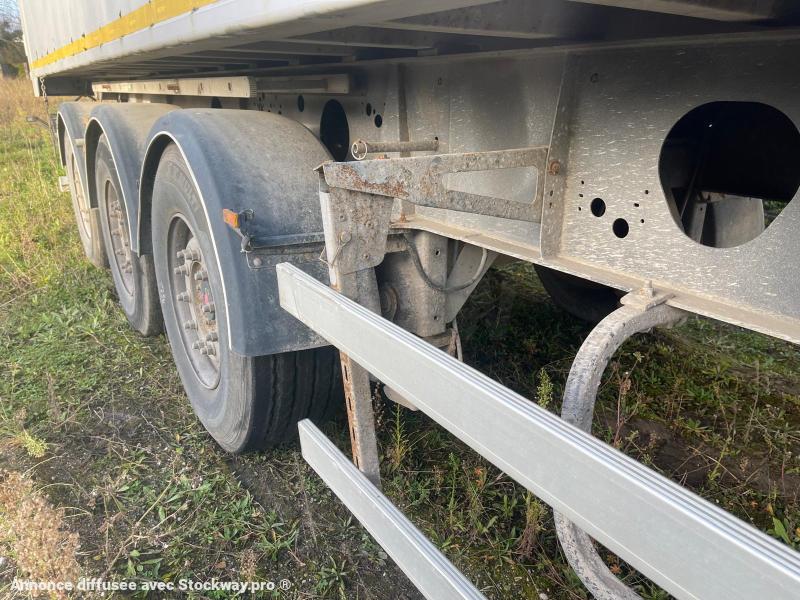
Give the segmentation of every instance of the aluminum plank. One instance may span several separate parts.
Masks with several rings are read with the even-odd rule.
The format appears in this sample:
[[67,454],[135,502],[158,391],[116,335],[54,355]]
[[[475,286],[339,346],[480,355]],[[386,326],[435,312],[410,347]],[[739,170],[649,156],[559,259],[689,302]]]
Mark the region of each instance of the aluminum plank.
[[334,291],[289,264],[277,266],[281,306],[351,357],[469,446],[563,514],[612,551],[678,598],[711,600],[794,599],[800,586],[800,555],[747,524],[517,394]]
[[309,419],[299,422],[300,439],[303,457],[393,559],[426,598],[434,600],[485,600],[485,596],[474,587],[427,538],[424,534],[409,521],[398,508],[367,479]]

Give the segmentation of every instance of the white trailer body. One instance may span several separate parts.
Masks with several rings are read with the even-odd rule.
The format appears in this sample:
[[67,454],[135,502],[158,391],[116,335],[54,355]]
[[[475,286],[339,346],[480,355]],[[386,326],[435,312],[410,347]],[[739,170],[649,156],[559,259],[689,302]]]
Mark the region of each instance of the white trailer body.
[[[233,451],[278,443],[295,435],[297,420],[327,416],[338,367],[329,343],[339,348],[354,460],[366,479],[343,463],[313,424],[300,423],[306,458],[430,598],[482,597],[378,492],[379,468],[370,395],[370,378],[385,382],[389,399],[419,408],[553,506],[564,553],[596,598],[635,597],[603,566],[587,533],[679,598],[794,598],[800,582],[800,556],[589,437],[593,404],[602,373],[613,351],[634,333],[699,314],[800,344],[800,75],[800,5],[780,0],[315,0],[115,0],[106,2],[22,0],[23,30],[36,94],[90,96],[102,102],[62,104],[58,120],[60,151],[68,173],[83,245],[93,263],[110,266],[126,315],[140,333],[157,333],[163,319],[179,372],[198,417],[222,446]],[[532,262],[555,302],[577,315],[599,323],[577,355],[566,386],[562,422],[443,354],[458,348],[457,313],[488,268],[499,259]],[[447,398],[447,390],[458,390],[467,406]],[[308,386],[296,374],[314,373]]]

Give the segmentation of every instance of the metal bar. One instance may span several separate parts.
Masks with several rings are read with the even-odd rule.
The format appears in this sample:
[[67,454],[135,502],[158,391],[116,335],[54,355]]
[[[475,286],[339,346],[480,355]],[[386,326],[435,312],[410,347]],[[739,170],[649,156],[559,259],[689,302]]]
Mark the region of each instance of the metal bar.
[[[340,351],[340,359],[343,377],[343,382],[350,434],[353,462],[375,486],[380,486],[380,462],[378,454],[370,379],[367,370],[357,363],[346,353]],[[346,278],[355,278],[355,274],[348,274]]]
[[289,264],[277,266],[281,306],[346,353],[444,427],[656,583],[678,598],[712,600],[795,599],[800,585],[800,555],[724,511],[476,371],[341,295]]
[[[358,243],[350,243],[354,233],[357,239],[363,239],[359,234],[365,225],[354,222],[354,211],[365,215],[364,206],[374,209],[374,213],[382,212],[387,226],[368,228],[373,231],[372,239],[382,241],[384,251],[388,229],[388,214],[391,210],[391,201],[362,194],[351,201],[339,202],[335,201],[342,195],[352,195],[344,190],[325,191],[320,173],[320,206],[325,236],[325,249],[331,286],[347,298],[380,311],[380,301],[373,266],[383,260],[383,252],[374,252],[374,258],[360,254],[351,256]],[[345,352],[341,350],[340,358],[351,442],[354,463],[374,485],[380,486],[380,466],[375,429],[375,422],[369,373]]]
[[273,93],[338,94],[349,94],[351,87],[350,76],[346,74],[327,75],[272,77],[262,77],[255,80],[255,85],[258,92]]
[[304,42],[260,42],[246,46],[242,46],[216,49],[217,52],[230,53],[261,54],[288,54],[293,55],[330,56],[339,57],[353,55],[356,51],[340,46],[329,46]]
[[300,440],[303,457],[381,545],[426,598],[438,600],[485,600],[485,598],[413,524],[365,477],[311,421],[304,420],[299,423]]
[[181,78],[132,81],[103,82],[93,84],[92,88],[95,93],[131,93],[220,97],[249,98],[255,96],[255,84],[252,78],[245,76],[227,77]]
[[[491,151],[366,160],[346,162],[327,162],[322,165],[326,183],[332,188],[339,188],[406,200],[416,205],[453,210],[526,221],[534,221],[539,219],[534,207],[540,206],[543,192],[543,180],[548,153],[548,146]],[[538,172],[536,193],[530,204],[447,189],[445,174],[517,168],[532,167]]]
[[428,140],[400,141],[382,141],[372,142],[361,139],[354,142],[351,147],[351,153],[356,160],[363,160],[368,154],[386,152],[399,152],[434,151],[438,150],[439,144],[438,138]]
[[749,21],[776,18],[788,11],[788,7],[793,3],[781,2],[777,0],[761,0],[757,2],[742,0],[576,0],[577,2],[645,11],[661,12],[671,14],[702,19],[725,21]]
[[324,232],[310,232],[297,234],[266,236],[262,237],[257,234],[251,236],[250,242],[253,250],[260,250],[270,248],[284,248],[288,246],[297,246],[324,243]]

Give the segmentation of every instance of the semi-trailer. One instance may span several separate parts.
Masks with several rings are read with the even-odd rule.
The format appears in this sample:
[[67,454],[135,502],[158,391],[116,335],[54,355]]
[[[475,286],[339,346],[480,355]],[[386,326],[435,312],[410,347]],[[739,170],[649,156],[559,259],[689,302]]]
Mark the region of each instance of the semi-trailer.
[[[198,418],[221,447],[233,453],[268,447],[300,437],[303,456],[429,599],[484,597],[381,492],[371,388],[380,381],[388,399],[422,411],[555,509],[558,538],[572,567],[595,598],[638,598],[599,558],[594,539],[677,598],[798,598],[800,555],[590,435],[594,403],[603,372],[616,349],[633,334],[700,315],[800,343],[800,75],[800,10],[794,2],[778,0],[160,0],[21,0],[21,14],[32,83],[37,96],[76,95],[76,101],[61,103],[53,125],[87,259],[111,273],[123,312],[141,335],[166,333],[183,386]],[[532,263],[555,303],[596,325],[578,352],[567,379],[560,419],[461,362],[458,313],[488,269],[508,260]],[[345,406],[353,451],[351,462],[317,428]]]

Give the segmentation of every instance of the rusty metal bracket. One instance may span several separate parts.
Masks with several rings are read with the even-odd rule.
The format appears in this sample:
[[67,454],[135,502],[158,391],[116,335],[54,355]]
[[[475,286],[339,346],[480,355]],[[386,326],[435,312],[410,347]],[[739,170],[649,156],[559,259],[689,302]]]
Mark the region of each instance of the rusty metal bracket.
[[[358,163],[326,162],[318,167],[320,202],[325,240],[324,261],[328,266],[331,288],[379,314],[380,304],[374,268],[382,262],[386,253],[392,208],[396,197],[418,205],[470,212],[521,220],[535,221],[534,201],[529,204],[448,189],[445,182],[447,173],[455,173],[526,167],[536,168],[539,175],[537,194],[540,201],[548,147],[538,147],[496,151],[363,161]],[[369,373],[342,351],[341,359],[354,462],[374,484],[380,485],[380,474]],[[483,271],[487,258],[485,250],[478,271]]]
[[[380,314],[380,302],[374,268],[383,261],[386,252],[391,212],[393,200],[384,196],[328,186],[322,165],[319,169],[320,201],[325,241],[324,260],[328,267],[331,287],[343,295]],[[380,487],[380,470],[369,372],[342,351],[340,355],[353,458],[355,464],[373,484]]]
[[[541,206],[549,147],[536,147],[480,152],[365,160],[358,162],[326,162],[321,167],[327,185],[332,189],[339,189],[404,200],[419,206],[453,210],[503,218],[533,222],[539,219],[533,207]],[[529,167],[536,168],[538,178],[535,198],[530,203],[526,203],[449,189],[446,184],[446,175],[452,173],[475,172]]]

